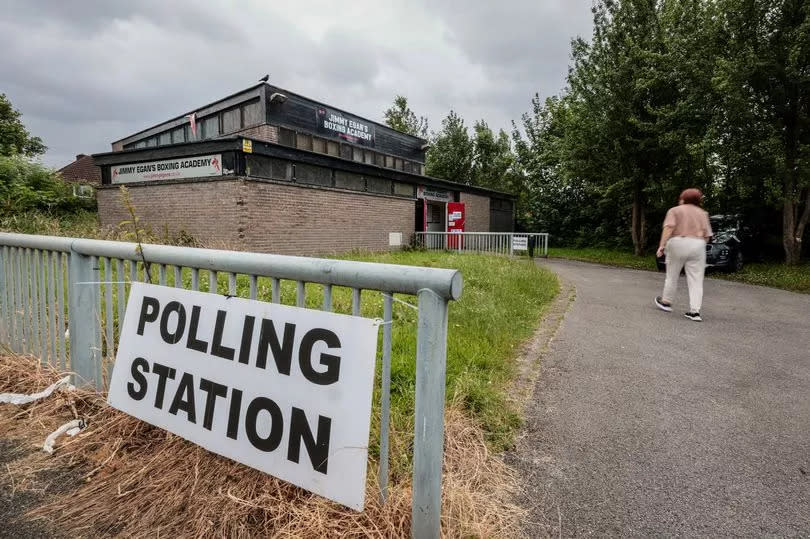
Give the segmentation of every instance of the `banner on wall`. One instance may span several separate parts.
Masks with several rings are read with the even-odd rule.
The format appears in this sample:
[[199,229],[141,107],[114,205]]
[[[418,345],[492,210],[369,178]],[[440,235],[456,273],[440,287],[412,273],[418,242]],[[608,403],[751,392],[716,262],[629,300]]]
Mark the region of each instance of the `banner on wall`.
[[375,143],[375,136],[374,125],[358,118],[326,107],[318,107],[316,110],[316,119],[318,132],[329,136],[341,138],[347,142],[354,144],[369,146],[373,147]]
[[111,180],[113,184],[134,182],[216,176],[222,175],[222,159],[221,154],[214,154],[200,156],[179,158],[166,160],[116,165],[111,167]]

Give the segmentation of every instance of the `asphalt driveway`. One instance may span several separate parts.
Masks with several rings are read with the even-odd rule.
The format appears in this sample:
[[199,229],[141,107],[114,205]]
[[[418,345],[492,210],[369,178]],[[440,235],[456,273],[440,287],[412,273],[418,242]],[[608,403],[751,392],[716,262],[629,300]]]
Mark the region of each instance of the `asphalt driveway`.
[[674,313],[659,312],[652,303],[663,283],[663,274],[564,261],[549,261],[548,266],[576,286],[576,299],[543,360],[533,399],[528,408],[525,436],[518,444],[517,461],[525,488],[523,503],[530,508],[528,535],[581,536],[810,536],[810,296],[718,280],[706,280],[702,324],[683,318],[688,306],[685,281],[682,276]]

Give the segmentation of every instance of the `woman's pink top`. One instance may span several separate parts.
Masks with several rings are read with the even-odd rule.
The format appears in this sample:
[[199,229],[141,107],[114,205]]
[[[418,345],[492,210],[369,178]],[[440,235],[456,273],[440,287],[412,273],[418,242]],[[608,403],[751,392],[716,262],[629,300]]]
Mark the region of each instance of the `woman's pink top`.
[[675,237],[681,236],[703,238],[710,237],[713,233],[709,219],[708,213],[698,206],[691,204],[684,204],[674,207],[668,210],[663,224],[664,228],[668,226],[673,228],[672,236]]

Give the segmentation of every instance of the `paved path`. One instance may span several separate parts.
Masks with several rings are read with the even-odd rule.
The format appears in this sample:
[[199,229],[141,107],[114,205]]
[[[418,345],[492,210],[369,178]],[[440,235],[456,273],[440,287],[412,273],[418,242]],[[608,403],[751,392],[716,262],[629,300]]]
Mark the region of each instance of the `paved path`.
[[685,281],[682,276],[675,312],[667,314],[654,308],[653,299],[663,285],[663,274],[552,260],[548,266],[576,286],[576,299],[543,361],[533,399],[529,405],[525,437],[519,442],[517,464],[523,476],[526,506],[531,507],[529,535],[594,536],[799,536],[810,537],[810,296],[717,280],[706,280],[702,325],[683,318],[687,305]]

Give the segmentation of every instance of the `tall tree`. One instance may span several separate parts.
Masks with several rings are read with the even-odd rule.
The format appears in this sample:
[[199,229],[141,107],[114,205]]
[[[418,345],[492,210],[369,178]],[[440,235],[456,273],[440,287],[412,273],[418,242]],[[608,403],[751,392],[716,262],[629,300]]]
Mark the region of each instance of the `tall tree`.
[[407,98],[401,95],[397,95],[392,106],[384,112],[385,123],[390,127],[401,132],[427,139],[428,134],[428,122],[426,117],[422,116],[418,116],[409,108]]
[[474,155],[474,143],[462,118],[452,110],[442,122],[442,129],[437,133],[433,133],[431,140],[431,145],[426,158],[426,171],[427,175],[461,183],[468,184],[472,183],[472,175]]
[[15,109],[4,94],[0,94],[0,155],[6,156],[21,155],[28,157],[32,157],[44,153],[47,149],[40,138],[35,136],[31,136],[23,124],[20,119],[21,113]]
[[797,264],[801,259],[803,237],[810,220],[810,0],[723,0],[720,4],[721,37],[724,45],[715,82],[722,99],[721,113],[716,116],[718,136],[717,151],[726,167],[727,183],[733,188],[756,200],[758,204],[769,203],[782,210],[782,240],[786,263]]
[[474,185],[503,190],[510,190],[508,175],[513,165],[514,160],[509,135],[501,129],[496,136],[484,120],[479,120],[473,126],[473,160],[472,181]]

